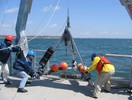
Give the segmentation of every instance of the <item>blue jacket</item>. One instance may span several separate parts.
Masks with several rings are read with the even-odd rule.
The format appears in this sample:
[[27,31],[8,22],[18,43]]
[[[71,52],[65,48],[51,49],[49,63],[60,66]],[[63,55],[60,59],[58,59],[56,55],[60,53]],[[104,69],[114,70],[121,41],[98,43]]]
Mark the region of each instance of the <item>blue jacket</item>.
[[13,68],[17,70],[24,71],[32,77],[35,73],[35,72],[32,67],[32,62],[28,57],[26,58],[16,59],[13,65]]
[[17,46],[13,47],[7,46],[4,41],[0,43],[0,63],[1,61],[4,65],[5,64],[10,56],[11,52],[19,52],[20,51],[20,47]]

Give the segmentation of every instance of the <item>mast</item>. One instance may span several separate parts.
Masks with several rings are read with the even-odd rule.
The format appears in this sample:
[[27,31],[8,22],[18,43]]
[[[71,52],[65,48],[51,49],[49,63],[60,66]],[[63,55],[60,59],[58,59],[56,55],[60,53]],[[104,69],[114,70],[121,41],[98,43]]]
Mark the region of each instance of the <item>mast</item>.
[[24,56],[26,56],[28,51],[28,47],[27,38],[25,34],[25,32],[27,21],[28,15],[30,12],[32,4],[32,0],[21,0],[20,4],[19,9],[17,20],[16,26],[15,31],[16,29],[16,44],[20,45],[21,49],[23,50]]
[[67,15],[67,27],[71,28],[70,27],[70,19],[69,14],[69,10],[68,8]]
[[21,31],[25,30],[26,29],[26,25],[29,12],[30,13],[32,2],[32,0],[21,0],[18,14],[16,26],[15,31],[16,29],[16,43],[18,43],[20,38]]
[[120,0],[121,4],[124,6],[125,6],[126,9],[131,19],[132,19],[132,0]]

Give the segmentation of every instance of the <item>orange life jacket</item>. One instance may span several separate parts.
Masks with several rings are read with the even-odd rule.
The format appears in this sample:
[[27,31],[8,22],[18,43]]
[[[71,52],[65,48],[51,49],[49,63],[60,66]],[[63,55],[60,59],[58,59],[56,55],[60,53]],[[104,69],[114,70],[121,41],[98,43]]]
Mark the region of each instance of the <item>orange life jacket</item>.
[[105,63],[106,64],[112,64],[106,57],[102,56],[100,56],[100,60],[97,65],[96,70],[98,71],[99,75],[101,71]]

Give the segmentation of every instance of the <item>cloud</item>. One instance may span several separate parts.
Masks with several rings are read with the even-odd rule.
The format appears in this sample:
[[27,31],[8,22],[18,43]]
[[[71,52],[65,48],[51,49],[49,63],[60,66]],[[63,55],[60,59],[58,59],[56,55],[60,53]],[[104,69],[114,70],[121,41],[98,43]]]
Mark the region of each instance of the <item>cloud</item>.
[[102,31],[104,32],[99,32],[98,36],[99,34],[99,37],[106,38],[124,38],[127,33],[120,32],[116,31]]
[[11,30],[10,32],[12,32],[13,29],[14,31],[15,30],[16,22],[15,20],[9,20],[5,22],[0,26],[1,30],[5,30],[6,32],[10,30]]
[[126,33],[115,32],[111,32],[106,30],[105,31],[99,32],[85,32],[77,33],[79,34],[75,36],[77,37],[84,38],[107,38],[118,37],[122,37],[124,33],[125,34]]
[[18,8],[11,8],[9,9],[8,9],[4,12],[9,14],[11,13],[14,13],[18,11]]
[[106,35],[107,36],[113,35],[117,35],[124,34],[117,31],[116,32],[104,31],[99,33],[102,35]]
[[90,32],[81,32],[74,35],[76,37],[83,38],[92,37],[92,33]]
[[50,5],[45,7],[41,10],[44,12],[48,12],[52,10],[59,10],[60,8],[61,7],[57,6]]
[[123,33],[118,32],[113,32],[110,34],[115,35],[119,35]]
[[102,35],[108,35],[110,33],[106,30],[99,33]]
[[7,29],[7,28],[11,28],[13,26],[10,24],[4,24],[0,27]]
[[57,27],[57,24],[52,24],[48,27],[52,28]]
[[0,33],[3,34],[7,35],[8,34],[15,35],[15,30],[14,26],[15,28],[14,24],[11,24],[7,23],[9,24],[4,24],[1,26],[0,27],[2,30],[0,30]]

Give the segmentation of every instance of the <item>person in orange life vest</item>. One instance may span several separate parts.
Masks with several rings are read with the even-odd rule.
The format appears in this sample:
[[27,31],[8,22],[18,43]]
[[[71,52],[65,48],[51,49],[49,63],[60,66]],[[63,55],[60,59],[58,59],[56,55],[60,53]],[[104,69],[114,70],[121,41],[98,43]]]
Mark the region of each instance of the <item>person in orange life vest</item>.
[[101,91],[102,85],[104,85],[104,91],[106,92],[110,92],[111,85],[109,79],[110,81],[110,79],[114,73],[115,72],[115,68],[114,66],[106,57],[102,56],[96,56],[98,55],[94,53],[91,55],[91,59],[93,62],[91,66],[85,69],[86,72],[91,72],[96,69],[98,73],[97,79],[96,80],[94,86],[95,87],[92,95],[90,95],[94,98],[98,98],[98,96]]

